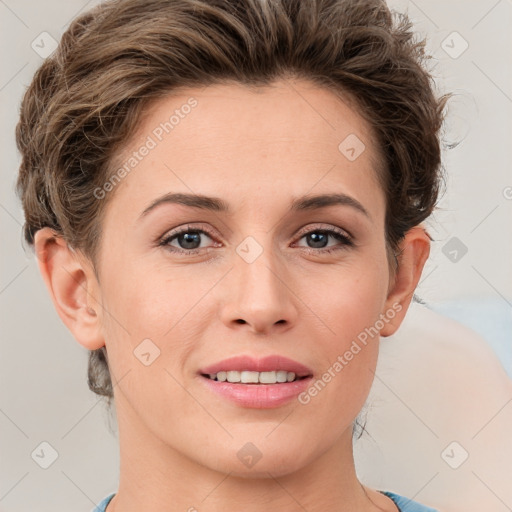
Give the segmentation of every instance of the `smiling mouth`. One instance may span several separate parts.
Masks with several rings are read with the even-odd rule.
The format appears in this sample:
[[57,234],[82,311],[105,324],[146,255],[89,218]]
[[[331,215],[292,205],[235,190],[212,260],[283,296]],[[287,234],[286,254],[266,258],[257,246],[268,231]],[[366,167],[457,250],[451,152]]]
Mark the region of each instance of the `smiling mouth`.
[[217,373],[207,374],[200,374],[204,377],[214,381],[231,383],[236,384],[259,385],[272,385],[293,382],[305,379],[311,376],[308,375],[299,376],[292,372],[281,370],[275,371],[261,372],[242,370],[244,371],[221,371]]

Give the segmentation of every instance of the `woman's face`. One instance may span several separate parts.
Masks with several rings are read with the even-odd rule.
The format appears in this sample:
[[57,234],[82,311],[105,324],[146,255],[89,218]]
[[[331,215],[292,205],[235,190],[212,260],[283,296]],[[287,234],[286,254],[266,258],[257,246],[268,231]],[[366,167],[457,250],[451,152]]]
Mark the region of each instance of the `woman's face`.
[[[175,452],[204,466],[236,474],[283,474],[304,466],[351,434],[352,424],[364,404],[372,382],[380,342],[375,334],[400,307],[386,299],[390,278],[385,241],[385,197],[377,178],[376,166],[379,156],[369,126],[353,109],[326,90],[302,81],[280,82],[256,91],[234,84],[187,90],[154,104],[142,121],[138,135],[120,156],[116,165],[118,179],[97,191],[99,200],[107,201],[98,261],[99,283],[93,293],[103,308],[97,308],[109,357],[120,427],[137,435],[142,450],[147,442]],[[200,374],[200,370],[231,357],[243,355],[258,359],[271,355],[283,356],[306,366],[313,376],[288,400],[277,387],[285,384],[244,384],[259,387],[268,398],[255,402],[242,393],[240,403],[214,390],[221,387]],[[222,202],[226,211],[203,199],[198,207],[173,202],[171,194],[206,196]],[[339,202],[313,203],[304,208],[304,197],[339,194]],[[255,465],[246,457],[260,458]]]

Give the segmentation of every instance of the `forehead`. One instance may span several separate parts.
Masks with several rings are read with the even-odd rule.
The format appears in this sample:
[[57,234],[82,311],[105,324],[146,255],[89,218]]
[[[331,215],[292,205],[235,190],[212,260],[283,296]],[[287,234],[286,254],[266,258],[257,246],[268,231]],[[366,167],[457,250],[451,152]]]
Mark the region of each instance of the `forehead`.
[[136,134],[116,160],[114,169],[125,168],[125,172],[114,193],[142,211],[144,202],[166,192],[198,193],[225,197],[227,202],[245,203],[257,194],[267,205],[281,197],[300,196],[310,191],[316,193],[337,191],[354,195],[379,206],[379,182],[377,176],[379,158],[375,138],[370,127],[353,106],[326,89],[306,81],[282,80],[268,86],[256,88],[237,84],[225,84],[177,91],[153,103],[145,113]]

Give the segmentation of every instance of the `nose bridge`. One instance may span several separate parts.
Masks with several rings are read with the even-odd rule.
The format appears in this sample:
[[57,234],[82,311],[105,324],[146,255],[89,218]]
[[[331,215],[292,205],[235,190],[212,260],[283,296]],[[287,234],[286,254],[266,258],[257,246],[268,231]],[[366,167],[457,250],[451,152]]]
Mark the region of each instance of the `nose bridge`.
[[250,236],[243,240],[235,249],[234,267],[229,284],[230,290],[223,314],[224,321],[230,325],[249,324],[255,332],[265,332],[279,324],[291,325],[295,320],[297,312],[290,287],[287,283],[289,273],[279,255],[274,249],[273,241],[270,235],[263,234],[257,238]]

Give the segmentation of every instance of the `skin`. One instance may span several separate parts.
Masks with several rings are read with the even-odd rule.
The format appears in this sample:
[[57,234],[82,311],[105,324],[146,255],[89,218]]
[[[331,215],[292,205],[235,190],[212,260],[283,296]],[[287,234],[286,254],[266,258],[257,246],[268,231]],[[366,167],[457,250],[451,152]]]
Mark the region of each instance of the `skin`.
[[[197,369],[234,355],[248,354],[256,357],[278,353],[306,364],[318,379],[363,331],[392,309],[397,313],[381,328],[380,336],[391,336],[402,322],[429,252],[429,238],[420,226],[408,231],[402,245],[396,274],[387,260],[385,233],[385,197],[377,177],[378,150],[368,124],[348,103],[307,81],[280,81],[257,91],[238,85],[219,85],[176,92],[152,105],[120,161],[138,148],[161,122],[193,96],[199,104],[103,200],[107,202],[95,275],[91,261],[46,227],[35,235],[40,269],[58,313],[79,343],[90,350],[106,345],[113,379],[120,440],[121,466],[120,487],[107,512],[151,510],[216,512],[228,510],[292,512],[301,507],[309,511],[397,511],[391,499],[361,484],[356,477],[352,452],[352,424],[368,397],[378,356],[379,339],[377,335],[305,406],[296,400],[275,409],[250,409],[233,404],[205,389]],[[166,202],[140,217],[150,203],[168,192],[195,193],[218,197],[228,203],[233,213],[213,212]],[[349,205],[336,205],[310,211],[290,212],[290,203],[295,197],[335,192],[349,195],[366,208],[367,216]],[[199,253],[188,257],[157,244],[167,233],[189,226],[209,232],[198,237]],[[338,227],[351,235],[355,245],[349,247],[332,236],[321,246],[305,234]],[[367,147],[355,161],[349,161],[337,147],[350,134],[356,134]],[[147,337],[159,348],[160,356],[147,367],[132,352]],[[238,255],[235,248],[249,235],[261,246],[262,254],[250,264]],[[241,463],[236,453],[249,441],[261,452],[262,458],[250,468]],[[190,251],[180,238],[170,242],[170,246]],[[337,249],[325,254],[325,246]]]

